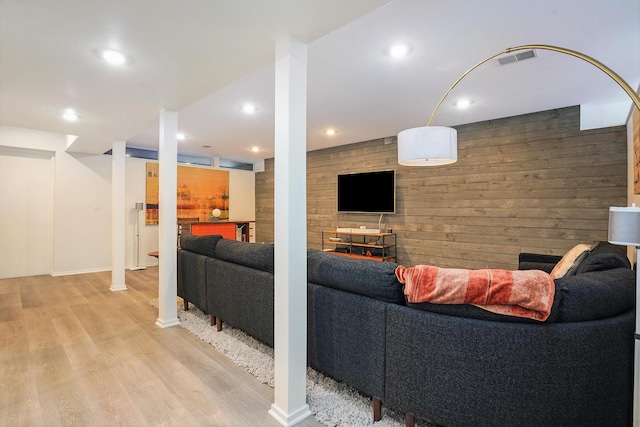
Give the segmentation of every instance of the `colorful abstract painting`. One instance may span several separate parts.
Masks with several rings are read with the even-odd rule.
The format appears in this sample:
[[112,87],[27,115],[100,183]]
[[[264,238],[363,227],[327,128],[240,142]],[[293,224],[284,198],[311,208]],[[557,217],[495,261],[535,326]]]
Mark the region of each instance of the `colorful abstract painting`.
[[[214,209],[219,209],[221,213],[219,219],[227,219],[229,212],[229,172],[225,171],[185,166],[177,166],[177,218],[204,221],[210,220]],[[148,162],[146,166],[146,224],[158,224],[159,186],[159,164]]]

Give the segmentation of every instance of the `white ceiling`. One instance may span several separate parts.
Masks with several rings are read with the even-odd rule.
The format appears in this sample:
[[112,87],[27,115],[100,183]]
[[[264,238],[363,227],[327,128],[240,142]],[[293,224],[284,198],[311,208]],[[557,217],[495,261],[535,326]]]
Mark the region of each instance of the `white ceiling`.
[[[179,144],[181,153],[217,156],[251,162],[273,156],[274,52],[276,37],[287,33],[308,44],[308,150],[395,135],[403,129],[425,125],[441,96],[460,75],[481,60],[508,47],[531,43],[556,45],[576,50],[602,61],[636,89],[640,84],[640,0],[393,0],[163,0],[0,0],[0,124],[78,135],[71,151],[102,152],[110,148],[113,140],[127,140],[129,146],[157,149],[159,110],[165,108],[179,111],[179,128],[188,138]],[[628,96],[606,75],[580,59],[548,51],[539,51],[535,59],[500,67],[493,60],[474,71],[457,86],[437,113],[433,124],[455,125],[580,104],[590,106],[624,103],[631,105]],[[115,70],[99,60],[92,52],[93,48],[117,47],[133,57],[134,63]],[[411,53],[402,60],[392,60],[384,51],[398,41],[410,45]],[[65,108],[75,108],[81,118],[73,124],[59,118]],[[473,99],[472,107],[457,111],[452,103],[463,96]],[[244,101],[258,105],[257,113],[248,117],[239,110]],[[624,124],[629,108],[614,116],[612,124]],[[339,132],[330,138],[323,132],[330,126]],[[257,145],[263,150],[256,154],[248,149]]]

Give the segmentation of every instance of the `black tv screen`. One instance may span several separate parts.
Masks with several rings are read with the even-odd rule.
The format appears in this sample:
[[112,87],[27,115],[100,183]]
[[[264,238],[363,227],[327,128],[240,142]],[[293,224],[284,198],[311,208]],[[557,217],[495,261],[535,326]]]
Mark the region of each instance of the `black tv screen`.
[[338,212],[384,213],[395,213],[395,170],[389,170],[383,171],[349,174],[340,174],[337,178],[337,206]]

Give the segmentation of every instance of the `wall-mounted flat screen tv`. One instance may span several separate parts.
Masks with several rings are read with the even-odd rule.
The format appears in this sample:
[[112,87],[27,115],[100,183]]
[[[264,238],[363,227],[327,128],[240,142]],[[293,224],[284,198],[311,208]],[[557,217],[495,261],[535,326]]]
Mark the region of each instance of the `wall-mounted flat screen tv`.
[[362,173],[346,174],[339,174],[337,178],[337,212],[365,213],[395,213],[395,170],[388,170],[386,171],[379,171]]

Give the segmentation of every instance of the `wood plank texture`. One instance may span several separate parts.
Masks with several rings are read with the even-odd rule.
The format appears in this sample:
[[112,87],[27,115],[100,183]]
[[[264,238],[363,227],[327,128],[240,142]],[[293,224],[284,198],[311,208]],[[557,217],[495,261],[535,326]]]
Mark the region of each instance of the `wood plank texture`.
[[[585,131],[579,131],[579,107],[560,109],[466,125],[458,126],[458,163],[437,167],[405,167],[397,164],[397,143],[385,144],[384,138],[309,152],[307,156],[307,238],[309,248],[321,249],[321,230],[337,227],[378,227],[379,215],[336,213],[337,174],[396,169],[397,204],[396,214],[384,216],[384,225],[398,235],[398,262],[405,265],[427,264],[461,268],[516,268],[518,252],[536,252],[561,255],[576,244],[607,240],[609,206],[626,206],[627,166],[626,126],[622,126]],[[256,174],[256,241],[273,242],[274,159],[265,161],[265,171]]]
[[[158,268],[126,272],[127,291],[110,292],[110,272],[57,277],[41,276],[0,280],[0,346],[0,426],[78,425],[83,426],[141,426],[145,425],[182,426],[280,426],[267,412],[273,400],[273,389],[265,385],[181,327],[161,329],[156,326],[157,312],[148,302],[158,295]],[[320,426],[314,417],[303,421],[302,426]]]

